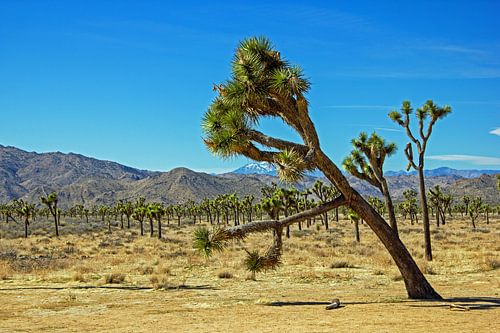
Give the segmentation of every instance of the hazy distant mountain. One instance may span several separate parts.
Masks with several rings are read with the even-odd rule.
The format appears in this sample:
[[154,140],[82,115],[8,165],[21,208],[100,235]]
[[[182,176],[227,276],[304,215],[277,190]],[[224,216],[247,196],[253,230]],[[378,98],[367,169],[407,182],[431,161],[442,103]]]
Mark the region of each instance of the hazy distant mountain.
[[[491,175],[500,173],[500,170],[479,170],[475,169],[465,170],[459,170],[451,168],[445,167],[438,167],[440,168],[425,170],[424,175],[429,177],[450,176],[458,176],[464,178],[475,178],[479,177],[484,174]],[[387,176],[416,175],[418,173],[415,171],[408,172],[404,171],[386,171],[385,174]]]
[[[177,168],[167,172],[154,172],[135,169],[113,162],[99,160],[72,153],[40,153],[28,152],[12,147],[0,146],[0,203],[8,202],[16,198],[23,198],[38,204],[41,195],[55,191],[59,194],[61,207],[66,208],[78,203],[83,203],[87,205],[112,204],[120,199],[133,200],[143,195],[148,201],[159,201],[167,203],[176,203],[188,200],[199,201],[206,197],[213,198],[219,194],[236,193],[241,196],[252,195],[260,198],[261,188],[274,182],[284,186],[275,175],[275,168],[267,163],[252,163],[235,172],[218,175],[196,172],[186,168]],[[496,188],[496,176],[488,175],[470,179],[454,174],[451,169],[439,171],[448,174],[426,178],[427,186],[440,185],[443,189],[457,195],[469,194],[474,196],[480,195],[488,202],[500,203],[500,197]],[[403,191],[409,188],[418,189],[417,176],[404,174],[388,177],[389,185],[396,201],[402,198]],[[379,190],[351,176],[347,176],[352,185],[365,196],[380,196]],[[300,190],[310,187],[318,179],[319,173],[307,176],[295,186]]]
[[[428,177],[455,176],[463,178],[476,178],[484,174],[491,175],[500,173],[500,170],[478,170],[474,169],[468,170],[461,170],[445,167],[438,167],[440,168],[425,170],[424,175]],[[276,168],[274,165],[268,162],[254,162],[245,165],[231,172],[237,174],[263,174],[277,176]],[[412,171],[408,172],[402,170],[398,171],[385,171],[384,173],[387,177],[417,175],[417,171]],[[318,171],[308,172],[308,176],[317,177],[323,177],[322,173]]]
[[28,152],[12,147],[7,147],[0,145],[0,203],[8,202],[16,198],[23,198],[33,202],[38,202],[41,195],[55,191],[59,194],[61,207],[67,207],[78,203],[93,204],[111,204],[120,199],[135,199],[143,195],[149,200],[162,201],[167,203],[182,202],[189,200],[198,201],[205,197],[214,197],[219,194],[234,192],[242,196],[247,194],[260,195],[260,188],[266,184],[255,175],[240,176],[236,179],[230,177],[214,176],[204,173],[195,172],[185,168],[177,168],[167,172],[154,172],[136,169],[113,162],[99,160],[72,153],[66,154],[58,152],[54,153],[42,153]]

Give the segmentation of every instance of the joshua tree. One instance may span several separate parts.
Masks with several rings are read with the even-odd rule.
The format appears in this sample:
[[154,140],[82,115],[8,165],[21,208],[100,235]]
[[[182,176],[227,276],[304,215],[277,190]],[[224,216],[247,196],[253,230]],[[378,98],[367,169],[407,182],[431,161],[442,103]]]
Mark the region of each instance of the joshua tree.
[[144,234],[144,228],[143,223],[147,213],[147,209],[145,205],[145,198],[141,197],[137,199],[132,216],[132,218],[136,219],[139,222],[140,226],[140,231],[142,237]]
[[355,177],[367,182],[380,190],[384,196],[386,206],[389,216],[391,228],[398,234],[397,223],[394,211],[394,208],[388,185],[383,173],[383,165],[386,158],[394,154],[397,148],[395,143],[386,144],[385,140],[379,136],[374,131],[369,138],[366,133],[362,132],[357,139],[352,139],[352,144],[354,148],[349,156],[344,159],[343,164],[344,169]]
[[132,203],[128,201],[125,201],[123,204],[122,209],[122,213],[126,216],[127,220],[127,228],[130,229],[130,219],[134,211],[134,207]]
[[356,212],[351,209],[349,209],[347,213],[347,216],[349,220],[354,223],[355,239],[358,244],[360,241],[359,223],[360,217]]
[[386,207],[382,201],[377,197],[368,197],[368,201],[372,207],[374,207],[377,212],[381,215],[383,216],[383,215],[386,211]]
[[[264,256],[267,268],[274,267],[278,264],[282,249],[281,232],[287,226],[324,213],[342,205],[350,207],[367,223],[387,249],[401,272],[410,298],[431,299],[440,299],[439,295],[428,282],[404,245],[386,222],[349,183],[338,167],[322,150],[315,127],[309,115],[308,101],[305,96],[310,86],[299,67],[289,65],[265,38],[249,38],[241,43],[237,49],[232,64],[232,78],[220,85],[214,87],[218,94],[206,113],[203,120],[204,142],[210,151],[225,159],[237,155],[243,155],[253,160],[270,162],[276,165],[281,179],[291,182],[299,180],[307,170],[319,169],[325,176],[339,191],[340,195],[334,199],[304,212],[298,213],[278,221],[272,220],[249,223],[230,228],[224,228],[216,235],[209,235],[208,242],[224,246],[231,238],[243,238],[250,233],[274,230],[274,242]],[[278,118],[294,129],[303,142],[297,143],[269,136],[255,129],[261,117]]]
[[429,190],[429,199],[435,210],[436,218],[436,224],[439,228],[440,222],[444,225],[446,224],[446,213],[449,209],[451,205],[452,201],[452,196],[442,192],[439,185],[436,185],[434,188]]
[[152,238],[153,234],[153,219],[156,219],[158,228],[158,239],[161,239],[162,235],[161,224],[161,218],[165,211],[163,207],[160,203],[150,203],[147,207],[147,215],[150,220],[150,235]]
[[26,202],[20,200],[21,204],[20,208],[18,211],[19,215],[23,217],[24,219],[24,227],[25,225],[24,232],[24,237],[27,238],[28,234],[29,218],[33,216],[34,214],[35,209],[35,205],[34,204],[30,204]]
[[58,200],[57,193],[53,192],[46,196],[46,197],[42,196],[40,199],[43,204],[47,206],[50,212],[54,219],[55,231],[57,237],[59,236],[58,221],[58,207],[57,209]]
[[[393,111],[388,114],[390,118],[405,129],[407,135],[411,141],[407,143],[404,151],[409,163],[408,162],[407,171],[411,168],[415,169],[418,173],[419,181],[419,187],[420,199],[424,232],[425,256],[428,261],[432,261],[432,251],[430,233],[430,228],[428,208],[424,178],[424,157],[428,142],[434,126],[437,121],[447,116],[451,111],[451,106],[438,107],[432,100],[428,100],[422,107],[417,109],[416,114],[418,121],[418,132],[421,138],[417,138],[412,132],[410,125],[410,115],[413,111],[409,101],[404,101],[402,105],[401,112]],[[413,153],[413,144],[416,145],[418,152],[418,160],[415,159]],[[431,118],[427,125],[427,129],[424,131],[425,122],[427,118]]]
[[[331,186],[325,185],[322,181],[318,180],[314,183],[312,190],[311,188],[312,192],[316,195],[320,202],[324,204],[325,203],[337,197],[337,192],[334,187],[335,186]],[[324,212],[326,213],[322,214],[324,223],[325,225],[325,229],[328,230],[329,229],[328,218],[328,212]]]
[[471,203],[471,198],[469,196],[465,195],[461,198],[463,204],[462,209],[463,207],[463,213],[464,211],[465,215],[468,215],[469,207],[470,201]]
[[476,225],[475,222],[481,212],[483,208],[483,204],[482,199],[481,197],[476,197],[471,200],[468,207],[468,214],[471,219],[471,224],[472,222],[473,229],[476,229]]
[[[280,188],[275,193],[275,194],[279,199],[282,204],[284,216],[285,218],[289,216],[290,211],[295,204],[298,199],[297,197],[298,191],[294,189],[290,189]],[[286,237],[290,239],[290,226],[286,226]]]
[[401,203],[401,207],[405,214],[405,215],[409,215],[410,219],[410,223],[413,225],[414,222],[418,223],[418,215],[417,196],[417,192],[412,189],[408,189],[403,192],[403,195],[405,199],[405,201]]

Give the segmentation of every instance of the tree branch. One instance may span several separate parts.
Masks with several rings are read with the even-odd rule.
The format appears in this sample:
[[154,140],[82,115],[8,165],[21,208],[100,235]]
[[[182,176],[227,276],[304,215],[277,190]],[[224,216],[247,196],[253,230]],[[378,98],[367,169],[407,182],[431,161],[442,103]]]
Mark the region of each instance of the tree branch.
[[411,143],[408,143],[406,146],[404,151],[408,161],[409,161],[409,163],[407,169],[408,171],[412,166],[415,170],[419,170],[418,169],[415,163],[414,164],[413,155],[412,147]]
[[227,238],[244,238],[248,234],[258,232],[263,232],[271,230],[274,230],[288,226],[324,213],[343,205],[347,203],[346,199],[341,195],[333,200],[316,207],[290,216],[281,220],[269,220],[252,222],[227,229],[225,231]]

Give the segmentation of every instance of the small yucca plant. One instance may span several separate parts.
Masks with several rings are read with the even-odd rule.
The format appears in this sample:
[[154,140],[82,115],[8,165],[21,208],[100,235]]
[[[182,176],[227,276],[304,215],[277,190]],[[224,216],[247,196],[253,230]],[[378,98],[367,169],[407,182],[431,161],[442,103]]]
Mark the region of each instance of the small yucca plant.
[[263,257],[259,255],[258,251],[254,251],[256,250],[250,252],[246,250],[247,254],[247,256],[244,261],[244,264],[246,268],[251,274],[251,279],[254,280],[256,279],[256,273],[260,272],[265,269],[264,264],[264,262]]

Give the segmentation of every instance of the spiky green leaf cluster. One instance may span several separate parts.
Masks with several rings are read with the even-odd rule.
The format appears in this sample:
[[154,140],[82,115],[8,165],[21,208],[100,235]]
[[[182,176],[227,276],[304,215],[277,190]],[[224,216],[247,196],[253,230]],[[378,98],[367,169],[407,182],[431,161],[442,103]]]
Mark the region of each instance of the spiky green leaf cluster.
[[310,85],[299,67],[289,65],[274,48],[268,39],[261,37],[254,37],[243,40],[237,48],[232,64],[232,77],[224,83],[213,87],[218,91],[218,95],[212,103],[204,117],[202,124],[204,135],[204,141],[211,152],[224,158],[239,154],[251,144],[248,137],[248,130],[258,122],[260,116],[280,116],[280,110],[293,108],[297,95],[301,96],[308,91]]
[[226,248],[227,244],[227,238],[225,233],[223,229],[219,228],[211,231],[204,227],[199,227],[194,231],[193,242],[193,247],[198,251],[207,257],[209,257],[215,252],[221,252]]
[[278,153],[275,157],[275,162],[278,166],[277,171],[279,177],[282,180],[289,183],[294,183],[302,179],[305,173],[307,166],[302,156],[293,149],[285,150]]
[[244,261],[245,268],[250,272],[254,273],[258,273],[264,270],[264,261],[262,256],[260,256],[258,251],[255,250],[250,252],[246,250],[247,254],[247,255]]

